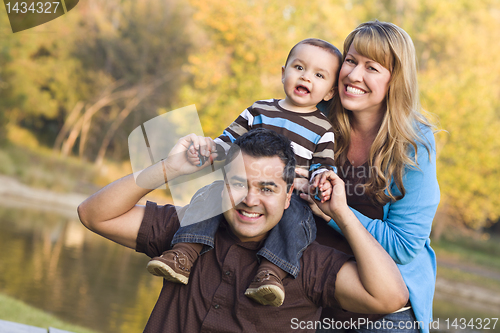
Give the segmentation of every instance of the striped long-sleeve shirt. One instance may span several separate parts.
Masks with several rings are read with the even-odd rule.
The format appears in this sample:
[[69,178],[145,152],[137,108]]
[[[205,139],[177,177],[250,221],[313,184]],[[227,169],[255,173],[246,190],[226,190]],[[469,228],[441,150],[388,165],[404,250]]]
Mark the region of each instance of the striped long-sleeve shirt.
[[262,127],[273,130],[285,136],[291,140],[297,163],[297,166],[309,170],[311,179],[318,173],[331,169],[335,170],[334,165],[334,135],[331,124],[324,114],[317,110],[312,112],[304,113],[293,112],[280,107],[278,99],[272,99],[258,101],[241,113],[236,120],[225,129],[222,135],[213,140],[227,149],[227,143],[232,143],[240,136],[254,128]]

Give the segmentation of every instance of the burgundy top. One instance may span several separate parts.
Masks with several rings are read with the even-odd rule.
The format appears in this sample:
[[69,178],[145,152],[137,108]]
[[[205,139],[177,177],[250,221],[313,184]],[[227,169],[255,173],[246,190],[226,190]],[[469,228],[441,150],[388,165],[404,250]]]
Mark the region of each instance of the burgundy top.
[[[369,176],[370,169],[367,162],[361,166],[355,167],[351,165],[347,160],[343,167],[338,169],[338,176],[345,182],[347,203],[351,207],[355,209],[364,215],[373,219],[383,219],[383,206],[373,203],[365,193],[362,184],[366,183]],[[318,228],[316,241],[321,244],[335,248],[349,254],[352,254],[352,250],[343,236],[338,233],[332,228],[326,225],[326,221],[316,217],[317,227]]]
[[[215,248],[200,256],[193,266],[188,284],[184,285],[164,281],[160,295],[144,331],[152,333],[169,332],[289,332],[301,322],[304,328],[304,322],[319,320],[322,306],[338,306],[334,297],[336,276],[343,264],[352,257],[314,242],[304,251],[301,261],[302,268],[297,278],[288,277],[283,280],[286,296],[283,305],[279,307],[261,306],[248,298],[243,294],[258,270],[257,253],[264,241],[256,242],[241,242],[230,230],[222,215],[218,215],[220,226],[215,238]],[[179,223],[175,207],[170,205],[158,206],[154,203],[148,202],[137,240],[137,251],[152,257],[160,255],[169,248],[173,236],[179,227]],[[300,329],[301,332],[315,332],[315,329]]]
[[[345,182],[347,203],[351,207],[355,209],[364,215],[373,219],[383,219],[383,206],[373,203],[365,193],[362,186],[368,179],[370,170],[367,162],[361,166],[355,167],[351,165],[347,160],[343,167],[339,168],[338,173],[339,177]],[[317,234],[316,241],[323,245],[331,247],[349,254],[353,253],[347,241],[343,236],[327,225],[327,222],[316,216]],[[381,318],[385,315],[362,315],[344,311],[337,306],[331,309],[327,308],[323,310],[321,318],[326,318],[338,320],[349,320],[349,318],[368,318],[373,321]]]

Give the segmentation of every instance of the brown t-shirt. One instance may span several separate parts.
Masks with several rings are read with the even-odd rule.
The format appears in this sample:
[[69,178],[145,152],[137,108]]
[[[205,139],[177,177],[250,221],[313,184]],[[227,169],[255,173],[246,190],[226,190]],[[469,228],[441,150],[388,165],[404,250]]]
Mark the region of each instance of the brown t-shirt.
[[[306,329],[305,322],[319,320],[322,306],[338,306],[334,297],[336,276],[343,264],[353,257],[314,242],[304,251],[301,261],[301,270],[297,278],[288,277],[283,280],[286,296],[282,306],[276,307],[259,305],[245,296],[244,292],[257,272],[258,263],[256,254],[264,242],[241,242],[230,230],[222,215],[218,215],[220,226],[215,238],[215,248],[200,256],[193,266],[188,285],[182,285],[165,281],[158,300],[144,331],[153,333],[168,332],[290,332],[295,327],[303,327],[298,331],[315,333],[315,329]],[[161,206],[148,202],[137,240],[137,251],[142,252],[151,257],[160,255],[169,248],[173,236],[179,227],[175,206]]]
[[[373,219],[383,219],[383,206],[379,205],[373,203],[363,189],[362,184],[365,184],[371,171],[367,163],[357,167],[352,166],[347,160],[343,167],[338,169],[338,176],[345,182],[347,203],[351,207],[355,209],[364,215]],[[315,215],[317,228],[317,236],[316,241],[321,244],[344,252],[348,254],[352,254],[351,248],[345,238],[331,227],[327,225],[327,222]],[[385,315],[371,315],[357,314],[342,310],[339,306],[331,308],[325,308],[322,313],[321,318],[334,319],[340,321],[348,320],[351,318],[368,318],[372,321],[382,318]]]

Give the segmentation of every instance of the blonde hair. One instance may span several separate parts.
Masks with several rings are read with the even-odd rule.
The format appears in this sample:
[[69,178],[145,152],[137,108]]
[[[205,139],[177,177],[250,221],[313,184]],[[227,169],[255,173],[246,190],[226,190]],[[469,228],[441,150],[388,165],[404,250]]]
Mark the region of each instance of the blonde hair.
[[[382,122],[375,139],[370,149],[368,161],[370,171],[365,187],[366,193],[371,197],[373,202],[383,205],[392,200],[398,200],[405,196],[405,190],[402,179],[405,167],[417,167],[417,143],[424,144],[430,156],[430,150],[428,145],[422,141],[419,135],[421,124],[432,127],[421,112],[418,88],[415,49],[410,36],[402,29],[391,23],[381,22],[376,20],[361,24],[348,35],[344,43],[343,59],[345,60],[348,51],[352,44],[358,53],[379,63],[391,72],[391,77],[385,100],[386,109]],[[335,158],[337,166],[343,166],[347,159],[347,153],[349,149],[352,113],[342,107],[338,93],[330,117],[335,130]],[[401,195],[396,195],[391,191],[390,184],[393,178]],[[414,160],[410,156],[412,146],[415,153]]]

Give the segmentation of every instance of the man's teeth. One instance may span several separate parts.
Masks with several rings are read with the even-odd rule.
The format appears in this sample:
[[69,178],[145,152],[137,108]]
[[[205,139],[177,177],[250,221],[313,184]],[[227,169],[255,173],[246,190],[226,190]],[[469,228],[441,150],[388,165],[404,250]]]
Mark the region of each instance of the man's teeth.
[[247,217],[254,218],[260,216],[260,214],[258,213],[251,213],[243,211],[240,211],[242,215]]
[[360,95],[365,94],[365,92],[359,89],[349,86],[347,86],[347,91],[354,94]]

